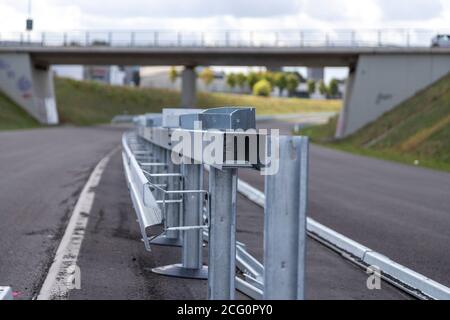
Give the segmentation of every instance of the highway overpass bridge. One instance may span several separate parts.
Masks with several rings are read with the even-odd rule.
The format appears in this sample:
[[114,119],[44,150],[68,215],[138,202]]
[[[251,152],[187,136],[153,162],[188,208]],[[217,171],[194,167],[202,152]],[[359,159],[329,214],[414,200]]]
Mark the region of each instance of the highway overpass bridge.
[[179,65],[185,66],[182,76],[182,106],[195,106],[195,66],[268,66],[272,67],[297,66],[327,67],[331,66],[348,67],[350,71],[344,101],[344,107],[340,119],[336,135],[340,137],[350,134],[446,74],[450,71],[450,48],[432,48],[421,44],[411,45],[412,34],[407,34],[406,43],[381,42],[382,34],[378,33],[377,42],[356,41],[357,36],[352,34],[350,42],[328,37],[322,42],[306,43],[305,39],[293,42],[281,41],[276,39],[271,42],[232,42],[229,38],[224,42],[209,42],[202,38],[200,42],[186,41],[178,34],[175,42],[156,41],[155,34],[151,43],[136,43],[135,40],[128,42],[116,42],[112,40],[113,35],[109,32],[107,41],[95,41],[86,33],[83,42],[69,40],[66,34],[54,41],[43,33],[40,41],[25,41],[22,35],[19,41],[0,41],[0,89],[41,122],[50,124],[58,122],[52,75],[49,66],[58,64],[105,65]]

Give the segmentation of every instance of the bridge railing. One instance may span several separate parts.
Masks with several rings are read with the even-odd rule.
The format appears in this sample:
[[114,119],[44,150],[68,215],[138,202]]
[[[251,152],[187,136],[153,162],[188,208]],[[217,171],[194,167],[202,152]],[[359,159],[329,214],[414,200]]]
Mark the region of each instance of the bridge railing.
[[[163,115],[148,115],[135,118],[135,129],[123,136],[123,159],[126,177],[144,242],[148,251],[152,245],[181,246],[182,263],[152,268],[153,272],[167,276],[203,279],[208,279],[208,299],[234,299],[235,288],[255,299],[304,299],[304,292],[307,188],[308,176],[308,139],[304,137],[290,137],[266,134],[255,130],[255,108],[213,108],[205,111],[192,109],[164,109]],[[246,251],[246,245],[236,240],[237,212],[238,170],[258,169],[266,173],[266,203],[264,217],[264,265]],[[208,265],[203,265],[203,243],[208,245]],[[205,189],[203,180],[204,168],[208,171],[209,180]],[[155,225],[162,225],[162,229],[155,229]]]
[[37,32],[0,32],[0,46],[67,46],[75,47],[98,46],[123,47],[392,47],[430,47],[432,38],[438,34],[450,34],[450,30],[400,29],[380,29],[342,30],[259,30],[249,31],[229,30],[204,32],[164,30],[139,30],[133,31],[111,30],[101,30],[93,31],[87,30],[60,32],[49,31]]

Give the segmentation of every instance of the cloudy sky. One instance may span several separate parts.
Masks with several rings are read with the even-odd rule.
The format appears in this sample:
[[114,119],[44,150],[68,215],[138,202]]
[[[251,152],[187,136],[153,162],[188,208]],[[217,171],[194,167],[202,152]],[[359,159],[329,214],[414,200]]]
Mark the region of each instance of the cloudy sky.
[[[414,28],[431,28],[435,29],[450,28],[450,0],[272,0],[117,0],[32,0],[32,15],[35,20],[35,29],[43,31],[85,29],[178,29],[182,30],[241,29],[280,29],[295,28],[312,29],[401,27]],[[0,31],[19,31],[24,29],[24,20],[27,14],[28,0],[0,0]]]

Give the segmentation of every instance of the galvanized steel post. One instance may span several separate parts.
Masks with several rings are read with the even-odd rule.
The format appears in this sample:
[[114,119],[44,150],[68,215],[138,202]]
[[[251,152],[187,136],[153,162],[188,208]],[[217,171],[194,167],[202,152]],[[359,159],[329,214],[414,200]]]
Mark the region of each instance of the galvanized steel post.
[[235,236],[236,228],[236,203],[237,181],[237,168],[221,170],[210,166],[209,178],[210,212],[209,246],[208,265],[208,298],[216,300],[230,300],[234,299],[235,289],[235,274],[236,242]]
[[283,136],[278,138],[269,138],[269,143],[279,143],[280,156],[279,171],[274,175],[266,176],[265,185],[266,198],[265,203],[264,253],[264,265],[265,269],[264,282],[264,299],[304,299],[305,260],[306,246],[306,220],[308,173],[308,137],[291,137]]
[[[182,264],[184,268],[191,269],[202,269],[202,248],[203,238],[201,229],[195,229],[191,230],[183,230],[183,241]],[[183,206],[184,210],[183,223],[183,227],[203,225],[203,217],[202,194],[196,193],[186,193],[183,198]],[[184,186],[184,190],[202,190],[203,182],[203,166],[200,164],[183,164]]]

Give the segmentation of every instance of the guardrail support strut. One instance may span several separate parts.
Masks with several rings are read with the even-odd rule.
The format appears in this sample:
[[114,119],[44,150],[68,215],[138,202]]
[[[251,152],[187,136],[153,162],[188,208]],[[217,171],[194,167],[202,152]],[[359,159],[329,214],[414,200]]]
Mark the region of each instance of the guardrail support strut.
[[210,226],[209,234],[208,291],[208,298],[214,300],[233,300],[235,295],[236,243],[236,203],[237,181],[237,169],[227,169],[221,170],[211,166],[209,174],[209,190],[211,211],[209,224]]
[[[169,276],[188,278],[208,279],[208,268],[203,265],[202,250],[203,245],[202,228],[187,230],[182,231],[183,235],[182,256],[182,263],[152,269],[153,272]],[[198,226],[203,224],[203,194],[198,192],[183,194],[183,227]],[[200,164],[182,164],[182,172],[184,176],[184,190],[202,190],[203,182],[203,166]]]
[[265,216],[264,239],[264,299],[282,299],[291,300],[304,299],[305,260],[306,246],[306,217],[308,170],[308,139],[304,137],[291,137],[284,136],[277,138],[269,138],[270,143],[279,142],[279,154],[280,160],[278,174],[266,176],[265,187]]
[[[182,245],[181,233],[177,230],[167,230],[164,234],[157,237],[151,241],[151,244],[158,245],[174,246],[178,246],[178,247]],[[180,227],[180,209],[181,207],[179,203],[166,204],[166,214],[164,224],[165,229],[172,227]],[[180,173],[180,166],[175,164],[171,160],[172,150],[164,150],[158,147],[165,155],[161,161],[167,163],[167,173]],[[165,184],[166,182],[169,190],[179,190],[181,183],[180,179],[166,178]],[[167,200],[176,200],[180,196],[175,194],[170,196]]]

